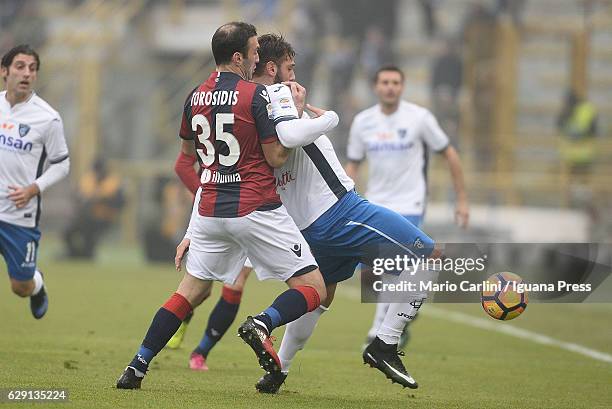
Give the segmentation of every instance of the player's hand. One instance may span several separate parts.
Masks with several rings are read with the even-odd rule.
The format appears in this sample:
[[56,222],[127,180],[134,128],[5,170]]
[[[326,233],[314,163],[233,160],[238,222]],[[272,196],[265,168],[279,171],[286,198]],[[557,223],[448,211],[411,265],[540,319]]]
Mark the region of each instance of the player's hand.
[[183,239],[181,243],[177,246],[175,260],[175,267],[177,271],[181,271],[181,267],[182,261],[185,255],[189,249],[190,241],[190,239],[186,238],[184,239]]
[[282,84],[289,86],[291,90],[292,96],[295,104],[298,111],[299,117],[301,118],[305,105],[306,95],[306,89],[298,83],[294,81],[287,81]]
[[13,201],[18,209],[25,207],[31,199],[33,197],[39,194],[40,192],[38,185],[35,183],[25,187],[21,187],[13,185],[8,186],[10,192],[8,198]]
[[322,116],[327,111],[309,104],[306,104],[306,109],[313,114],[310,116],[314,118]]
[[455,211],[455,221],[457,225],[463,228],[467,228],[469,221],[469,207],[467,201],[463,200],[458,202]]

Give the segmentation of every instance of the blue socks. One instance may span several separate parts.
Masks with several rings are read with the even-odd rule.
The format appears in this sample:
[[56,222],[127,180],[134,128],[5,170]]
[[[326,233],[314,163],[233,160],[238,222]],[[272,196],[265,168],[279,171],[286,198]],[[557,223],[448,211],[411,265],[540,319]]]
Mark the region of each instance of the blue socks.
[[279,295],[274,301],[271,306],[258,315],[253,318],[259,321],[265,325],[269,334],[276,328],[295,320],[306,313],[315,309],[320,305],[320,301],[318,293],[313,287],[307,286],[299,286],[288,290]]
[[222,295],[218,302],[212,311],[203,337],[198,345],[193,352],[200,354],[206,357],[210,351],[223,336],[232,324],[237,314],[240,304],[242,292],[223,286]]
[[143,374],[145,374],[151,361],[167,343],[177,330],[185,318],[192,310],[190,304],[184,297],[175,292],[170,298],[157,312],[137,353],[128,366],[132,367]]

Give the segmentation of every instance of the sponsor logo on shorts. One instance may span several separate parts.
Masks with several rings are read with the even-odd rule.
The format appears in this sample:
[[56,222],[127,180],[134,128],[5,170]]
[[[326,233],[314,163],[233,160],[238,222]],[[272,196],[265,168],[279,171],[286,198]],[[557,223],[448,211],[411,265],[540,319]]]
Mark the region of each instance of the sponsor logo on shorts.
[[425,246],[423,242],[420,237],[417,237],[414,242],[413,245],[413,247],[420,249],[423,249]]
[[298,257],[301,257],[302,252],[301,248],[301,244],[295,244],[291,247],[291,251]]

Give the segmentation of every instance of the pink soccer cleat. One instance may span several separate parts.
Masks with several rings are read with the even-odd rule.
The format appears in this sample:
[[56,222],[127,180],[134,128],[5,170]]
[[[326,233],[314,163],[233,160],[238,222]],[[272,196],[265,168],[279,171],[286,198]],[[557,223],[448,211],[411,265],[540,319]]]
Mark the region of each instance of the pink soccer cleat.
[[195,371],[208,371],[209,369],[206,363],[206,358],[202,355],[198,353],[193,352],[190,357],[189,365],[190,369],[194,370]]

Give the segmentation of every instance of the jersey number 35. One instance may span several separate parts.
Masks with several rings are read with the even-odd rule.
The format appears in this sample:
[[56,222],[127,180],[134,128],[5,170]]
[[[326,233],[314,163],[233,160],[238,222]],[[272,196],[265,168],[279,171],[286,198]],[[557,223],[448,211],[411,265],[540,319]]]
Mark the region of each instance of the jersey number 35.
[[[234,113],[217,113],[215,120],[216,125],[215,134],[216,140],[220,140],[226,143],[229,149],[229,154],[225,155],[219,153],[218,158],[220,165],[227,166],[232,166],[238,161],[240,154],[240,146],[238,141],[233,134],[224,130],[224,125],[234,123]],[[211,137],[211,126],[205,115],[197,114],[192,119],[192,130],[196,133],[199,125],[201,132],[197,134],[198,139],[205,149],[197,149],[197,152],[202,161],[203,165],[207,167],[214,163],[216,154],[215,147],[209,138]]]

